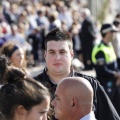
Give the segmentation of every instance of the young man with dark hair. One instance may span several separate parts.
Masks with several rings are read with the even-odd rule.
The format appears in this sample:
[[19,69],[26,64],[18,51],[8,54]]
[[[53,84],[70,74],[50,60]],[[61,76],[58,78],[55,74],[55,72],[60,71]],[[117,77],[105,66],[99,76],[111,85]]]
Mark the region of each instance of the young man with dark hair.
[[[74,56],[73,49],[73,45],[71,37],[67,31],[63,29],[57,28],[55,28],[48,33],[45,39],[45,55],[44,55],[46,62],[46,66],[43,72],[34,78],[39,81],[47,87],[48,87],[52,96],[53,99],[56,88],[57,84],[64,78],[67,77],[71,77],[75,76],[82,77],[88,80],[92,86],[93,87],[94,95],[93,100],[94,108],[94,112],[97,120],[118,120],[120,119],[114,107],[108,97],[103,88],[96,79],[90,76],[84,75],[79,73],[74,70],[73,69],[71,63]],[[106,111],[107,109],[107,113],[106,115]],[[64,90],[63,91],[64,93]]]

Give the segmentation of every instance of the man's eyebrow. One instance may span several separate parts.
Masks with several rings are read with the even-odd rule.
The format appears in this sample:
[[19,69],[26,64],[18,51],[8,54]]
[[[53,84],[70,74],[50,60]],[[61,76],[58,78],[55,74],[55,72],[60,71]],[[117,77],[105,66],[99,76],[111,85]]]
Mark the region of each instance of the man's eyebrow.
[[[53,49],[49,49],[48,51],[50,52],[51,51],[56,51]],[[59,51],[67,51],[64,49],[59,49]]]
[[60,51],[67,51],[64,49],[60,49]]

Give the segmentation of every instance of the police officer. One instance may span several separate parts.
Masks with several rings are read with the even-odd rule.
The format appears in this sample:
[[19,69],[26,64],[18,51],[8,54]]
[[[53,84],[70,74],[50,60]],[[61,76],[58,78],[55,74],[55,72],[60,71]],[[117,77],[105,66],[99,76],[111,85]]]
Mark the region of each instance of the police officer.
[[120,116],[120,98],[118,92],[118,88],[117,90],[116,84],[117,78],[119,81],[120,73],[118,68],[116,56],[111,42],[112,41],[113,33],[118,31],[118,29],[114,26],[111,24],[103,24],[100,31],[102,36],[102,40],[101,40],[100,44],[95,45],[92,52],[92,61],[94,64],[95,69],[97,77],[97,78],[101,84],[104,88],[111,100],[116,109]]

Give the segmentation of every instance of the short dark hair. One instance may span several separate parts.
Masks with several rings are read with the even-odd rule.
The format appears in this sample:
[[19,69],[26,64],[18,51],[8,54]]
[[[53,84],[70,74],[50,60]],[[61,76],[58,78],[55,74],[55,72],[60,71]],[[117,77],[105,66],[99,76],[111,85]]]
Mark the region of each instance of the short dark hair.
[[69,31],[67,31],[62,28],[56,28],[52,29],[46,36],[45,39],[45,51],[47,48],[47,42],[52,41],[68,41],[69,43],[69,48],[72,49],[73,48],[73,44],[72,39],[69,33],[67,32]]
[[102,37],[104,38],[106,35],[106,33],[101,33]]

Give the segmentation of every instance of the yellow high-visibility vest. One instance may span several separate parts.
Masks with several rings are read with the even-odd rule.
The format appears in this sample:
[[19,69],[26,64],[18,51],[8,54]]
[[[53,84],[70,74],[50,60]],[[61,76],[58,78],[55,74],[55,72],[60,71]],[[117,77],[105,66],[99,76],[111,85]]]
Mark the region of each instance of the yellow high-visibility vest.
[[97,61],[96,56],[99,51],[102,51],[104,53],[105,57],[105,62],[108,64],[114,61],[116,61],[116,57],[113,46],[112,47],[112,43],[109,43],[109,46],[107,46],[102,43],[99,44],[94,46],[93,50],[92,51],[92,62],[95,64],[97,64]]

